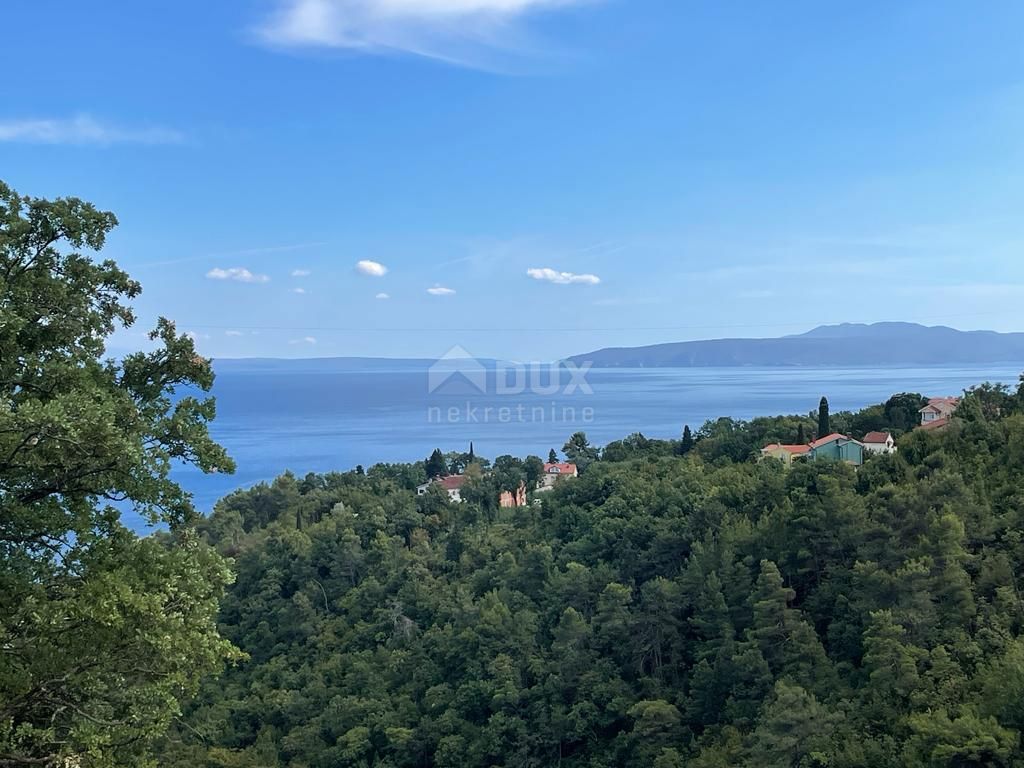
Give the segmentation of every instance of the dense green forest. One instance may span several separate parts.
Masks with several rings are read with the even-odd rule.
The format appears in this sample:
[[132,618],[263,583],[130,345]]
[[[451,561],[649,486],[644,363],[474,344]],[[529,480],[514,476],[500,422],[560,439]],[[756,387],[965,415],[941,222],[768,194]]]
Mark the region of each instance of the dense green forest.
[[[237,579],[221,605],[221,632],[249,656],[206,685],[162,748],[164,766],[658,766],[985,766],[1022,764],[1020,729],[1024,727],[1024,616],[1020,579],[1024,548],[1024,394],[987,386],[971,391],[948,430],[903,434],[897,456],[876,456],[860,469],[826,461],[793,466],[748,459],[761,442],[815,429],[813,416],[709,423],[696,434],[692,446],[634,436],[596,451],[575,435],[565,452],[586,451],[586,471],[524,508],[499,509],[485,501],[495,490],[482,472],[468,503],[450,504],[442,493],[414,496],[424,465],[370,467],[369,471],[282,478],[226,498],[198,528],[201,537],[234,562]],[[871,428],[887,426],[885,405],[831,417]],[[901,396],[888,404],[890,426],[919,406],[919,396]],[[494,466],[516,467],[516,460],[503,456]]]

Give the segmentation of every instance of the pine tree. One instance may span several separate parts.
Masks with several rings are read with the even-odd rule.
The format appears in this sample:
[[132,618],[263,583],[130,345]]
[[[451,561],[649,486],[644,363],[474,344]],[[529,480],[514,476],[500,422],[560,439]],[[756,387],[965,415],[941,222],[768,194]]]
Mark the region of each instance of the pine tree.
[[827,398],[823,396],[820,401],[818,413],[818,439],[824,437],[831,433],[830,421],[829,404]]
[[440,449],[435,449],[427,460],[425,466],[425,471],[428,479],[439,477],[448,476],[448,470],[445,458]]
[[776,675],[782,672],[785,645],[788,641],[791,627],[789,603],[795,598],[795,591],[784,586],[782,577],[775,563],[762,559],[756,585],[750,599],[754,621],[750,633],[752,639],[756,641]]
[[776,683],[773,699],[763,710],[758,727],[753,735],[750,764],[770,768],[777,766],[831,765],[830,754],[833,750],[832,735],[842,716],[831,712],[812,695],[801,687],[781,681]]
[[553,464],[558,463],[558,457],[556,451],[553,449],[549,450],[548,463]]
[[757,643],[775,676],[786,676],[795,682],[816,692],[825,693],[834,677],[834,671],[812,626],[806,622],[798,610],[792,608],[788,605],[795,597],[795,592],[784,585],[782,577],[776,565],[772,561],[763,560],[759,577],[750,599],[753,615],[753,624],[749,632],[749,638]]

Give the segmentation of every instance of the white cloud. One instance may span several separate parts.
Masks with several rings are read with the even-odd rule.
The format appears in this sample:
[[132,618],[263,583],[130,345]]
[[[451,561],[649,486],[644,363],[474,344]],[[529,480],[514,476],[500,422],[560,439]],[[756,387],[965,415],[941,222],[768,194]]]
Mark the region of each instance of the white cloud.
[[227,330],[224,335],[231,337],[240,337],[244,335],[243,332],[235,330]]
[[307,269],[295,269],[291,272],[291,276],[295,278],[300,278],[307,277],[311,275],[311,271]]
[[356,265],[356,270],[363,275],[374,277],[383,277],[388,271],[387,267],[377,262],[370,260],[361,260]]
[[432,287],[427,289],[427,293],[436,296],[447,296],[456,295],[456,290],[438,285]]
[[294,339],[289,342],[289,344],[294,345],[314,345],[317,343],[317,339],[312,336],[308,336],[298,339]]
[[306,289],[300,287],[292,288],[292,292],[296,294],[305,294],[307,293]]
[[201,340],[205,340],[210,338],[209,334],[204,334],[193,331],[187,331],[184,335],[188,338],[194,342]]
[[102,122],[88,115],[80,115],[70,118],[0,119],[0,142],[17,142],[43,144],[80,144],[105,145],[129,143],[134,144],[176,144],[184,141],[184,135],[177,131],[162,127],[151,126],[130,128]]
[[210,279],[221,280],[230,280],[245,283],[265,283],[270,281],[269,275],[261,274],[255,274],[245,268],[236,267],[232,268],[214,268],[206,273],[206,277]]
[[536,280],[544,281],[562,285],[573,284],[582,284],[595,285],[601,283],[600,278],[592,274],[576,274],[569,272],[560,272],[550,268],[532,268],[527,270],[527,275]]
[[386,300],[390,299],[390,295],[382,292],[383,293],[378,293],[375,297],[376,299],[381,300]]
[[530,13],[578,4],[582,0],[278,0],[278,9],[256,32],[265,44],[283,47],[340,48],[372,53],[401,51],[469,66],[484,66],[482,60],[488,51],[515,52],[518,22]]

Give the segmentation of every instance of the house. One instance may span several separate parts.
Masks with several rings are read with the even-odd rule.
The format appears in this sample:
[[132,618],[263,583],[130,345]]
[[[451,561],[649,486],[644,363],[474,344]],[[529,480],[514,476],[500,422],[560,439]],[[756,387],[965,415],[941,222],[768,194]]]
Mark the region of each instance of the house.
[[527,491],[525,482],[522,482],[515,493],[507,490],[501,492],[499,499],[499,504],[501,508],[513,508],[527,506]]
[[959,398],[953,397],[939,397],[930,399],[927,405],[919,410],[921,420],[920,428],[935,429],[945,426],[953,415],[960,402]]
[[576,465],[572,463],[545,463],[543,475],[538,484],[537,492],[543,492],[550,491],[561,479],[569,477],[578,477],[578,470]]
[[847,436],[837,433],[833,433],[810,443],[809,459],[816,460],[824,458],[851,463],[858,466],[864,463],[865,447],[863,443]]
[[458,503],[462,502],[461,490],[467,479],[466,475],[453,475],[441,478],[435,478],[427,483],[417,486],[417,495],[423,496],[432,485],[437,484],[447,492],[450,501]]
[[811,449],[809,445],[789,445],[788,444],[770,444],[761,449],[761,457],[778,459],[788,466],[795,460],[807,456]]
[[891,454],[897,451],[894,438],[887,432],[873,431],[865,435],[861,441],[866,451],[875,454]]

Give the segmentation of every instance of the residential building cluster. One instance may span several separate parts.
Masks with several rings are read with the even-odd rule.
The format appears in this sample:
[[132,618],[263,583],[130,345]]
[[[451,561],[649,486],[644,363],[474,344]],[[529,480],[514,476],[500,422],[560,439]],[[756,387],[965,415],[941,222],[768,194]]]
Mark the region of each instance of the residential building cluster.
[[[895,453],[897,449],[893,435],[889,432],[871,431],[860,440],[838,433],[832,433],[806,444],[786,444],[772,443],[761,449],[761,457],[780,460],[787,466],[798,460],[814,460],[824,458],[846,462],[857,466],[862,465],[867,456]],[[929,399],[928,403],[920,409],[918,429],[929,430],[941,429],[947,426],[960,402],[957,397],[938,397]]]
[[[544,493],[553,490],[558,482],[579,476],[577,465],[573,463],[544,463],[543,474],[533,492]],[[418,486],[416,490],[419,496],[426,494],[431,486],[436,485],[446,491],[451,502],[462,503],[462,489],[468,478],[464,473],[442,477],[436,477]],[[528,502],[527,496],[528,491],[524,481],[516,491],[503,490],[499,498],[500,507],[509,508],[525,506]]]

